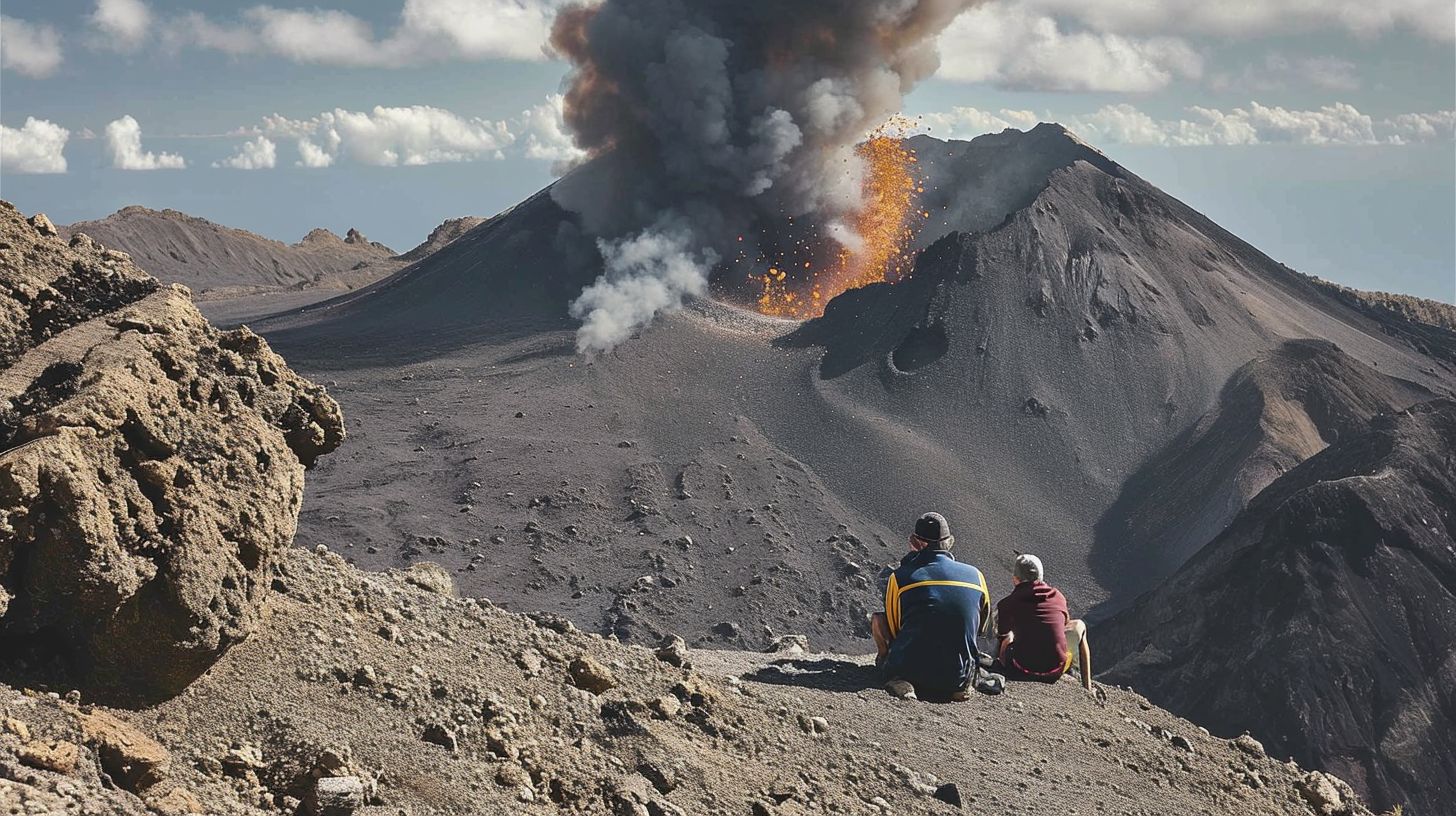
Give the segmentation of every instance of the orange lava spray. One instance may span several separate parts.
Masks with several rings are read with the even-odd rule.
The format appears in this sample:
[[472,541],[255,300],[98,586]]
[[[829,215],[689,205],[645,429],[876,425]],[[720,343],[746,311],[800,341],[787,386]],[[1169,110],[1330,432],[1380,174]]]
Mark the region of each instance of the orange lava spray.
[[861,246],[854,251],[843,247],[831,261],[816,270],[812,261],[801,262],[809,274],[790,276],[786,271],[791,261],[782,258],[754,279],[763,287],[756,306],[762,314],[806,320],[821,315],[827,302],[844,291],[880,282],[897,282],[909,274],[913,261],[911,246],[927,214],[915,208],[924,184],[917,157],[896,134],[905,131],[907,123],[896,118],[879,129],[855,149],[865,165],[861,207],[851,221]]

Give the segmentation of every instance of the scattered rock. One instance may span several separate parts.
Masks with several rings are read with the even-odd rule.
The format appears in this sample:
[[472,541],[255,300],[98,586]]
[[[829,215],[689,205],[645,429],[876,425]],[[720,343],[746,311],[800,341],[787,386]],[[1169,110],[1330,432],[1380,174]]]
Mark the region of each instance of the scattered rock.
[[6,718],[3,723],[5,731],[15,735],[23,742],[29,742],[31,738],[31,733],[29,728],[26,723],[20,720],[11,718]]
[[616,686],[618,682],[609,669],[588,655],[583,655],[572,660],[568,667],[568,677],[573,686],[596,694],[600,694]]
[[454,596],[455,592],[453,580],[446,569],[436,564],[429,562],[417,562],[409,567],[405,572],[405,579],[408,583],[434,593],[446,596]]
[[33,768],[64,774],[70,774],[75,770],[79,754],[79,747],[73,743],[62,741],[37,741],[23,744],[17,754],[22,763]]
[[931,796],[936,799],[957,807],[962,807],[962,801],[958,786],[954,783],[945,783],[936,788]]
[[44,213],[37,213],[28,219],[28,223],[42,236],[51,238],[58,237],[59,233],[52,221]]
[[665,795],[671,793],[678,785],[678,781],[674,772],[658,763],[649,761],[644,761],[638,765],[638,772],[651,783],[658,792]]
[[527,617],[541,627],[562,634],[567,634],[577,632],[577,627],[568,619],[558,614],[539,611],[527,614]]
[[307,802],[308,812],[316,816],[350,816],[365,804],[365,787],[362,780],[357,776],[340,776],[338,777],[324,777],[317,780],[313,788],[311,797]]
[[669,720],[676,716],[678,712],[682,710],[682,703],[675,697],[658,697],[646,705],[652,710],[652,715],[661,720]]
[[204,814],[208,812],[207,808],[192,792],[180,787],[173,787],[164,794],[159,796],[147,796],[146,803],[149,809],[160,816],[192,816],[196,814]]
[[455,730],[445,725],[437,723],[429,723],[425,728],[421,737],[423,741],[441,746],[452,752],[458,748],[458,740]]
[[808,638],[803,635],[785,635],[774,639],[766,651],[772,653],[800,654],[808,651]]
[[686,667],[688,663],[687,656],[687,648],[684,639],[677,635],[671,634],[665,637],[654,653],[657,659],[677,667]]
[[79,715],[78,719],[84,740],[96,751],[103,769],[118,786],[133,792],[140,792],[162,781],[166,776],[171,760],[169,752],[161,745],[129,724],[104,711],[97,710]]
[[1263,758],[1267,756],[1263,744],[1246,732],[1230,742],[1230,745],[1255,758]]

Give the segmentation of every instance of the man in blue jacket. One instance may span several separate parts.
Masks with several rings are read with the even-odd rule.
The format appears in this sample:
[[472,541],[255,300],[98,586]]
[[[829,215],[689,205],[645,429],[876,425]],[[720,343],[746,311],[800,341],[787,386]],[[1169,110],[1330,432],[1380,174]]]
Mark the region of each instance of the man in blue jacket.
[[991,617],[986,579],[976,567],[956,561],[949,551],[955,542],[944,516],[934,512],[921,515],[910,538],[910,551],[889,576],[885,587],[884,611],[871,616],[871,627],[890,694],[907,699],[921,696],[966,700],[977,672],[977,634],[988,634]]

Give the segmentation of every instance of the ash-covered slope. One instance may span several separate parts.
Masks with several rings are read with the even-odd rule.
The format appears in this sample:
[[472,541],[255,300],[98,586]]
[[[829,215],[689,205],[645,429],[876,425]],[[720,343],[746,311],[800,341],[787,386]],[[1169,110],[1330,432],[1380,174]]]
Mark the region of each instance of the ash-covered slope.
[[216,290],[258,287],[281,288],[304,285],[345,288],[331,279],[360,265],[378,266],[376,277],[398,269],[402,264],[380,266],[396,256],[387,246],[369,241],[352,229],[344,239],[323,228],[310,231],[298,244],[288,245],[243,230],[233,229],[174,210],[158,211],[131,205],[101,220],[74,223],[61,229],[63,238],[81,232],[106,246],[129,253],[138,265],[165,283],[182,283],[200,294]]
[[453,597],[449,579],[429,564],[390,574],[362,574],[332,554],[294,550],[275,562],[264,630],[231,652],[184,694],[141,711],[118,711],[30,692],[23,676],[0,684],[0,805],[16,813],[305,814],[552,814],[676,816],[1016,813],[1043,811],[1050,800],[1078,813],[1370,814],[1340,782],[1267,756],[1254,741],[1215,738],[1126,691],[1104,687],[1088,695],[1075,683],[1013,685],[1004,695],[949,705],[896,701],[874,686],[867,658],[786,650],[774,653],[651,651],[577,631],[564,620],[508,614],[485,600]]
[[[987,232],[950,234],[925,249],[909,282],[850,291],[831,303],[825,315],[780,340],[780,344],[824,349],[814,389],[819,399],[864,415],[858,439],[887,438],[872,452],[931,502],[970,510],[1006,548],[1050,552],[1063,565],[1096,564],[1096,589],[1109,595],[1138,591],[1208,538],[1168,541],[1167,525],[1127,526],[1127,518],[1172,517],[1214,534],[1269,477],[1253,458],[1258,444],[1223,460],[1216,482],[1249,485],[1230,494],[1190,491],[1172,507],[1150,491],[1160,483],[1144,476],[1160,466],[1201,467],[1198,423],[1216,421],[1239,371],[1263,359],[1262,369],[1296,369],[1305,364],[1284,352],[1288,343],[1314,339],[1334,344],[1341,359],[1313,400],[1327,396],[1333,405],[1312,410],[1365,417],[1453,387],[1456,368],[1424,354],[1389,327],[1344,305],[1057,128],[1043,126],[1020,137],[1026,151],[1071,151],[1074,163],[1054,169],[1030,201]],[[1267,436],[1272,447],[1307,456],[1324,443],[1292,416],[1267,424],[1256,410],[1220,425],[1244,438]],[[856,504],[872,507],[878,494],[903,505],[912,496],[874,483]],[[1271,401],[1304,404],[1276,382]],[[918,440],[912,454],[899,453],[906,435]],[[1150,562],[1120,561],[1119,554],[1155,556]],[[974,198],[980,188],[969,182],[957,195]]]
[[1362,433],[1350,433],[1266,487],[1229,528],[1166,582],[1098,630],[1108,681],[1132,684],[1155,701],[1216,730],[1257,728],[1272,750],[1343,776],[1382,806],[1404,803],[1416,814],[1446,813],[1456,793],[1456,740],[1449,726],[1456,716],[1456,580],[1456,402],[1441,399],[1371,421]]
[[329,337],[334,342],[387,346],[390,359],[418,359],[436,356],[443,347],[456,348],[493,337],[564,327],[569,320],[568,305],[600,272],[600,261],[595,244],[552,199],[549,188],[472,229],[421,262],[372,285],[306,309],[277,317],[264,325],[281,336]]
[[[466,584],[507,602],[551,607],[589,625],[651,634],[673,627],[691,637],[753,642],[793,625],[832,647],[866,635],[861,612],[875,601],[860,571],[896,557],[909,519],[930,506],[950,513],[966,558],[994,567],[1014,549],[1043,554],[1078,608],[1144,591],[1204,541],[1164,537],[1190,519],[1211,536],[1278,470],[1315,451],[1344,423],[1451,391],[1453,366],[1421,353],[1407,338],[1263,255],[1054,125],[960,143],[916,142],[931,173],[932,219],[953,230],[927,247],[909,281],[846,292],[818,320],[799,325],[705,303],[661,321],[608,355],[589,362],[575,357],[566,305],[598,272],[597,250],[544,191],[400,274],[360,291],[259,327],[297,363],[333,379],[364,441],[323,466],[300,533],[307,542],[353,541],[361,564],[392,564],[428,551],[466,572]],[[1170,506],[1151,472],[1194,467],[1208,446],[1225,453],[1208,490],[1190,490]],[[1219,407],[1249,365],[1288,372],[1262,375],[1275,413]],[[1288,343],[1319,340],[1332,367],[1304,400],[1300,360]],[[1231,452],[1220,447],[1225,431],[1250,442]]]
[[1430,396],[1430,391],[1404,380],[1389,377],[1351,358],[1333,344],[1318,340],[1290,340],[1240,367],[1221,390],[1216,406],[1126,481],[1115,504],[1100,519],[1091,563],[1101,583],[1110,587],[1137,585],[1168,575],[1211,539],[1265,486],[1329,444],[1365,429],[1367,420],[1376,414],[1398,410]]

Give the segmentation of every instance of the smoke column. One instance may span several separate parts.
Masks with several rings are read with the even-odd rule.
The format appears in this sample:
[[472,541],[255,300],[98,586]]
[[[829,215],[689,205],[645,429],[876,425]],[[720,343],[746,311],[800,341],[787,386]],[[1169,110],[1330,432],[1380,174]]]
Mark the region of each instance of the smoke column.
[[846,220],[860,204],[862,168],[852,145],[901,107],[904,94],[938,67],[935,38],[958,14],[980,0],[606,0],[598,5],[568,6],[556,19],[551,42],[573,64],[565,95],[565,120],[577,143],[594,159],[552,188],[556,202],[580,215],[586,229],[596,236],[606,271],[571,304],[571,314],[582,321],[577,347],[584,352],[609,350],[661,312],[679,307],[685,297],[704,294],[712,267],[754,238],[753,225],[809,215],[825,235],[852,246],[855,237]]

